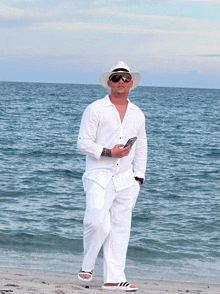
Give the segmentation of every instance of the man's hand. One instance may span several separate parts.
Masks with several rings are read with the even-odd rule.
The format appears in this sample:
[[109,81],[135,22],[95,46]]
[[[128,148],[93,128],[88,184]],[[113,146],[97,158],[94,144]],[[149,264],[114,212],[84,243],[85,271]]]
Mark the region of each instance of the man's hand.
[[121,148],[125,145],[119,144],[115,145],[111,150],[111,156],[114,158],[122,158],[128,155],[131,149],[131,146],[128,146],[124,148]]
[[136,180],[140,186],[141,186],[141,182],[138,180]]

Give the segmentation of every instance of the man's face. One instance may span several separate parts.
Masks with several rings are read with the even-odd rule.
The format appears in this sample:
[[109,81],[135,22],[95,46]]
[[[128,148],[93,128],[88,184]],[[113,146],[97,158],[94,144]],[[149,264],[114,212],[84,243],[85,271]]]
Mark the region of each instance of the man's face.
[[110,78],[107,83],[109,84],[107,85],[111,88],[111,92],[113,93],[122,94],[128,93],[130,89],[133,85],[133,80],[132,82],[131,77],[129,74],[123,73],[116,73],[112,75],[111,74]]

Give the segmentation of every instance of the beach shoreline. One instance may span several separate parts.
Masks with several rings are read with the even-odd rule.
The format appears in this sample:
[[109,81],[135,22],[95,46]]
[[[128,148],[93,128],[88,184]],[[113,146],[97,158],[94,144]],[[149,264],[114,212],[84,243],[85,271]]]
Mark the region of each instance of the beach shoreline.
[[[78,280],[77,274],[74,274],[62,272],[53,272],[29,269],[0,268],[0,294],[12,293],[21,294],[29,294],[33,293],[38,294],[49,294],[53,293],[60,294],[67,294],[74,293],[78,294],[83,293],[97,293],[101,292],[106,293],[113,293],[118,291],[107,291],[101,289],[103,282],[102,277],[98,276],[94,276],[94,280],[89,283],[84,283]],[[174,294],[181,293],[204,294],[215,294],[220,293],[220,284],[197,283],[185,282],[177,282],[161,280],[157,280],[129,279],[129,282],[136,285],[138,289],[137,293],[160,294]],[[84,287],[88,284],[89,288]]]

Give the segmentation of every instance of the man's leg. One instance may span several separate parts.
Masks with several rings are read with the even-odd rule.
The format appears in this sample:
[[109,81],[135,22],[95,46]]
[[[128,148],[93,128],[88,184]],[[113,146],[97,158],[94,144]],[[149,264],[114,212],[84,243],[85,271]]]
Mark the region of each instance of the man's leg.
[[139,185],[136,181],[133,186],[124,190],[117,192],[117,196],[114,201],[110,210],[111,216],[111,227],[110,232],[104,243],[104,283],[117,283],[121,282],[126,281],[124,271],[126,260],[127,249],[129,241],[131,224],[132,210],[134,208],[140,189]]
[[109,233],[111,224],[110,219],[110,213],[109,211],[115,196],[114,193],[107,193],[107,196],[105,191],[110,189],[107,185],[106,189],[102,188],[99,184],[95,182],[90,180],[86,180],[86,209],[84,221],[84,227],[85,225],[84,234],[84,257],[83,261],[82,270],[87,272],[93,270],[95,266],[96,259],[105,239]]

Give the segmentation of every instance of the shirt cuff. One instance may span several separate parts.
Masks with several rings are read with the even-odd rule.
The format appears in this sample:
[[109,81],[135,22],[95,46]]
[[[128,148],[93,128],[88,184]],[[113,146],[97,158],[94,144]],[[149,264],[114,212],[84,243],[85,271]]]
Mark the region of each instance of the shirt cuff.
[[141,179],[145,180],[145,174],[144,174],[140,172],[136,172],[135,174],[134,172],[134,177],[143,178]]
[[95,151],[95,157],[98,161],[100,158],[104,147],[99,145],[98,145]]

